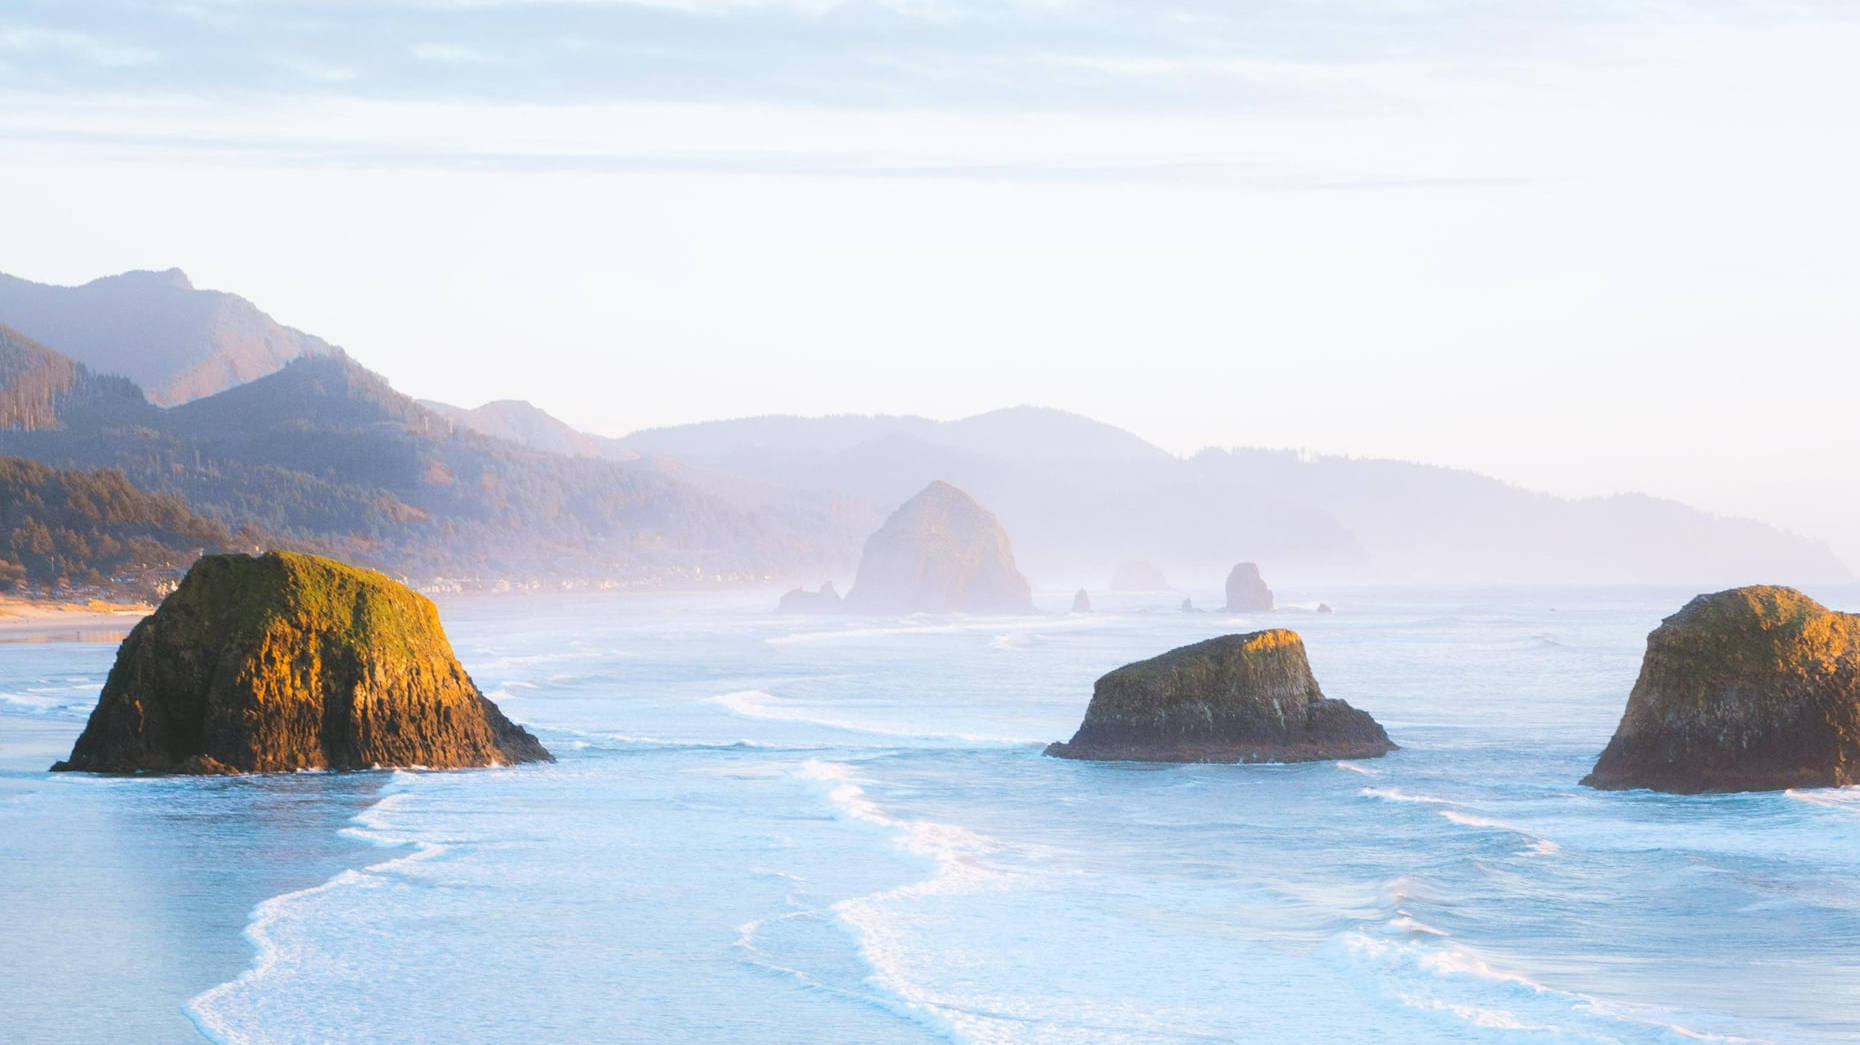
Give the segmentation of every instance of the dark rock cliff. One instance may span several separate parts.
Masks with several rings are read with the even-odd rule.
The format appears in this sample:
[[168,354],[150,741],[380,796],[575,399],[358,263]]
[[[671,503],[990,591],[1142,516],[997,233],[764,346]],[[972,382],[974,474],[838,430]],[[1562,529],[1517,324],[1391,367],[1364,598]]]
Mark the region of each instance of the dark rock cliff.
[[1071,741],[1048,746],[1046,754],[1067,758],[1170,762],[1284,762],[1376,757],[1396,747],[1369,714],[1323,695],[1309,667],[1301,638],[1290,630],[1274,629],[1211,639],[1116,669],[1098,680],[1083,723]]
[[1849,785],[1860,781],[1860,616],[1832,611],[1789,587],[1755,586],[1698,596],[1649,635],[1641,670],[1615,734],[1583,784],[1604,789],[1644,788],[1677,793],[1720,792]]
[[310,555],[271,552],[261,556],[217,555],[200,558],[177,588],[122,644],[99,701],[69,758],[52,769],[106,772],[259,772],[386,767],[452,768],[553,760],[541,744],[482,695],[454,656],[432,601],[380,574]]

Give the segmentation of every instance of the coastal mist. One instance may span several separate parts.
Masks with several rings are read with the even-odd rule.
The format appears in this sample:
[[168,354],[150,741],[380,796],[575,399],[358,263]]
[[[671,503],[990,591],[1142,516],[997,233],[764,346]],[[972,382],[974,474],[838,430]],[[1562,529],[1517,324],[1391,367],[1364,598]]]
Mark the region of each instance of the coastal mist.
[[[1615,729],[1650,630],[1690,592],[1282,592],[1274,612],[1180,614],[1175,593],[1093,593],[1096,612],[1008,617],[774,617],[767,596],[454,599],[440,605],[458,657],[487,696],[533,730],[560,762],[503,769],[145,779],[43,773],[81,731],[114,652],[107,644],[41,643],[0,648],[0,882],[13,911],[0,978],[19,1040],[414,1041],[444,1032],[486,1042],[569,1041],[975,1043],[1860,1041],[1859,803],[1843,790],[1700,796],[1599,792],[1578,785]],[[1276,765],[1100,763],[1043,757],[1042,746],[1074,733],[1098,677],[1120,665],[1220,634],[1294,628],[1327,695],[1371,710],[1400,748],[1373,760]],[[1041,608],[1069,606],[1071,590],[1034,593]],[[1833,607],[1860,604],[1860,593],[1818,593]]]

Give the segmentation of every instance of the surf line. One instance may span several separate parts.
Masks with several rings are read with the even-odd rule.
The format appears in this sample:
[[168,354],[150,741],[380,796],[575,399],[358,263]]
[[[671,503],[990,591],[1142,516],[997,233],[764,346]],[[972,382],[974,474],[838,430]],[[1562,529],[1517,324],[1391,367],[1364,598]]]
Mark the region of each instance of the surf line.
[[[271,931],[285,916],[296,901],[351,885],[357,885],[445,853],[447,846],[386,833],[382,818],[406,801],[411,793],[401,789],[384,794],[358,813],[337,833],[383,847],[412,847],[415,851],[357,869],[346,869],[322,883],[269,898],[253,907],[242,935],[256,949],[253,963],[234,979],[215,986],[186,1001],[182,1011],[204,1037],[218,1045],[251,1045],[268,1040],[261,1032],[242,1031],[227,1010],[242,992],[270,976],[285,958],[284,948],[272,938]],[[412,775],[396,770],[389,781],[405,783]]]

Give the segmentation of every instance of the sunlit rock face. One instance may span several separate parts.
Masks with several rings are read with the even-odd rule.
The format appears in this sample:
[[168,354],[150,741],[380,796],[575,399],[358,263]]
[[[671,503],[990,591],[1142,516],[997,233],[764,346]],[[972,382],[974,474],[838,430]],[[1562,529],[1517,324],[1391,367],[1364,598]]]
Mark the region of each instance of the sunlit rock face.
[[1049,745],[1047,755],[1079,759],[1172,762],[1289,762],[1377,757],[1396,747],[1372,717],[1340,700],[1325,698],[1312,674],[1301,638],[1289,629],[1274,629],[1242,635],[1229,635],[1172,650],[1157,657],[1118,668],[1098,680],[1083,723],[1071,741]]
[[1258,566],[1251,562],[1242,562],[1233,567],[1225,583],[1226,603],[1225,608],[1226,612],[1264,612],[1274,609],[1274,595],[1261,576]]
[[432,601],[380,574],[314,556],[274,551],[261,556],[215,555],[199,559],[176,589],[123,643],[89,723],[59,770],[123,773],[234,773],[389,767],[456,768],[553,760],[541,744],[482,695],[453,655]]
[[1751,586],[1697,597],[1650,634],[1641,669],[1618,729],[1583,784],[1604,789],[1642,788],[1679,793],[1747,791],[1849,785],[1860,781],[1860,616],[1832,611],[1789,587]]
[[847,610],[864,613],[960,612],[983,614],[1021,614],[1034,612],[1029,584],[1016,566],[1009,538],[994,515],[953,485],[935,480],[895,511],[866,542],[855,581],[845,600]]

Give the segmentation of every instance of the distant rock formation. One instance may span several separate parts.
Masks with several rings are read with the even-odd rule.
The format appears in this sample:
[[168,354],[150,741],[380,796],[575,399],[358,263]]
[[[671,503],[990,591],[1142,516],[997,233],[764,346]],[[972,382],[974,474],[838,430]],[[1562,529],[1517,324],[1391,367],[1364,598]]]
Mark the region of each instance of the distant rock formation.
[[1195,613],[1202,612],[1193,605],[1192,599],[1185,596],[1180,605],[1181,612],[1186,613]]
[[1071,741],[1049,745],[1045,754],[1078,759],[1170,762],[1286,762],[1377,757],[1396,747],[1372,717],[1340,700],[1325,698],[1311,673],[1300,636],[1284,628],[1211,639],[1116,669],[1097,681],[1084,721]]
[[935,480],[894,512],[866,542],[853,586],[845,600],[846,610],[867,613],[958,612],[989,614],[1034,613],[1029,584],[1016,567],[1009,540],[995,516],[953,485]]
[[1723,792],[1848,785],[1860,782],[1860,616],[1832,611],[1789,587],[1754,586],[1698,596],[1650,633],[1641,669],[1618,729],[1583,784],[1609,790],[1639,788],[1678,793]]
[[155,613],[141,621],[122,644],[99,701],[69,758],[52,769],[117,773],[230,773],[389,767],[453,768],[554,760],[544,747],[481,694],[454,656],[431,601],[384,576],[315,556],[270,551],[262,556],[216,555],[201,558]]
[[1089,613],[1093,611],[1092,604],[1086,589],[1081,588],[1076,593],[1070,611],[1074,613]]
[[1319,603],[1316,609],[1317,613],[1326,615],[1334,613],[1333,608],[1327,603]]
[[1250,562],[1243,562],[1234,566],[1227,577],[1225,586],[1226,600],[1225,612],[1264,612],[1274,609],[1273,594],[1261,576],[1257,564]]
[[843,601],[832,582],[827,580],[817,592],[810,592],[802,588],[793,589],[782,596],[777,607],[777,613],[837,613],[843,609]]
[[1154,591],[1167,590],[1169,586],[1162,572],[1148,561],[1132,561],[1121,562],[1115,569],[1109,585],[1112,591]]

